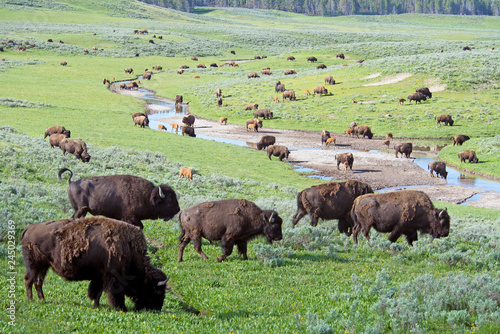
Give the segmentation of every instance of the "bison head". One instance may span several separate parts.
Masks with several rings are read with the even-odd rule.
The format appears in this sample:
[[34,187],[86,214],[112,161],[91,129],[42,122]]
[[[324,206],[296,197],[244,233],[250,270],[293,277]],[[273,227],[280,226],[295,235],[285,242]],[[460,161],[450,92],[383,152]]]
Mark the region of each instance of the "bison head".
[[146,272],[142,293],[134,299],[135,305],[135,310],[149,309],[152,310],[161,310],[162,308],[165,296],[165,291],[167,287],[167,283],[169,279],[162,271],[150,265]]
[[446,237],[449,235],[450,223],[450,217],[447,212],[447,209],[442,210],[440,209],[434,209],[434,217],[435,219],[433,224],[431,224],[431,235],[435,238]]
[[282,220],[279,216],[277,212],[272,210],[265,210],[261,213],[264,221],[263,233],[267,239],[268,242],[277,241],[282,239]]
[[91,156],[86,152],[84,152],[81,156],[82,163],[83,162],[89,162],[91,158]]
[[150,198],[151,201],[158,214],[158,218],[161,218],[167,221],[174,217],[180,210],[175,191],[169,186],[165,184],[156,187],[152,190]]

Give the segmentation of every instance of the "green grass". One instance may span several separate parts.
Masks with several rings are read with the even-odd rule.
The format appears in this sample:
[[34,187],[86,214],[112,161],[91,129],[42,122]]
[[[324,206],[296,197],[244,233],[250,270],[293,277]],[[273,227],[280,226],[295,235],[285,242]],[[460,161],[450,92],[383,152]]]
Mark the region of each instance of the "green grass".
[[[261,238],[249,243],[249,261],[243,261],[236,252],[223,263],[214,262],[221,252],[218,243],[202,243],[209,260],[204,262],[189,244],[182,263],[176,263],[179,230],[176,220],[144,222],[153,264],[170,275],[173,294],[168,294],[161,312],[119,312],[109,309],[103,297],[100,308],[94,311],[86,295],[87,282],[66,282],[50,271],[45,283],[46,302],[26,302],[19,242],[16,249],[16,333],[91,332],[315,333],[404,332],[412,331],[490,333],[499,331],[498,250],[500,211],[436,202],[436,207],[447,207],[453,220],[449,237],[432,241],[423,234],[411,249],[402,238],[397,244],[388,243],[386,235],[373,232],[370,245],[361,237],[358,247],[336,230],[336,222],[321,222],[317,228],[309,228],[307,217],[292,231],[290,222],[295,211],[297,191],[322,181],[301,176],[288,164],[268,160],[263,152],[133,127],[130,114],[144,109],[139,99],[110,93],[102,83],[102,78],[131,79],[122,69],[132,67],[137,75],[156,64],[172,70],[159,73],[141,85],[169,98],[181,93],[194,114],[214,120],[226,115],[231,123],[242,124],[252,115],[242,109],[252,102],[272,110],[276,118],[264,122],[265,127],[343,132],[352,120],[371,127],[377,137],[389,132],[400,138],[449,138],[460,133],[473,138],[461,147],[447,146],[439,157],[456,166],[458,151],[474,148],[481,163],[466,165],[468,170],[500,177],[498,142],[499,108],[499,18],[415,15],[316,18],[274,11],[218,8],[190,14],[149,6],[138,1],[44,1],[42,8],[12,6],[15,0],[0,9],[0,40],[33,41],[37,46],[21,53],[10,48],[0,53],[0,128],[0,254],[7,255],[6,222],[15,222],[17,241],[25,225],[72,215],[66,192],[67,183],[56,181],[58,168],[71,167],[77,179],[93,175],[132,174],[174,187],[182,208],[208,200],[245,197],[263,208],[277,210],[284,221],[284,240],[269,247]],[[45,127],[62,124],[87,143],[93,160],[85,165],[49,146],[42,138]],[[440,83],[448,86],[423,104],[399,105],[396,99],[407,96],[419,87]],[[272,105],[274,81],[280,80],[297,93],[297,101]],[[240,63],[238,68],[196,69],[197,64],[252,58],[256,55],[268,55],[267,59]],[[324,75],[332,74],[338,84],[326,87],[333,95],[306,98],[303,91],[324,84]],[[412,73],[410,77],[389,85],[363,86],[397,73]],[[449,112],[455,120],[454,127],[436,126],[434,115]],[[272,76],[249,81],[247,74],[271,66]],[[180,166],[195,169],[194,181],[176,178]],[[219,86],[223,92],[223,108],[216,107],[214,90]],[[11,332],[6,312],[2,313],[0,331]],[[8,291],[7,270],[2,270],[1,290]],[[150,35],[134,36],[133,29],[150,29]],[[191,67],[181,76],[174,71],[183,64]],[[283,76],[283,71],[293,67],[297,76]],[[149,45],[153,33],[165,38]],[[307,56],[317,56],[317,64],[306,63]],[[83,54],[84,47],[104,49]],[[473,52],[461,51],[464,44],[473,47]],[[334,57],[339,51],[346,55],[345,61]],[[296,62],[286,62],[287,55],[295,55]],[[328,66],[326,70],[315,69],[320,62]],[[65,44],[45,42],[50,37]],[[1,304],[6,310],[8,299],[4,297]],[[377,72],[380,77],[362,79]],[[69,66],[58,65],[64,59]],[[6,269],[5,256],[0,263]]]

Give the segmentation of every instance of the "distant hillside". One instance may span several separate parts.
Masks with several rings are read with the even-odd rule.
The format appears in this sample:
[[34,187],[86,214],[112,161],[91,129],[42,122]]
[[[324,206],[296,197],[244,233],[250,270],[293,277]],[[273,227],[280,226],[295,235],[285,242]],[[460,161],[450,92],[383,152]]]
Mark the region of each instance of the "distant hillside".
[[139,0],[146,3],[187,12],[191,12],[195,6],[200,7],[237,7],[255,9],[268,9],[286,11],[317,16],[329,16],[371,14],[381,15],[392,14],[414,13],[437,14],[474,15],[482,15],[499,16],[500,12],[500,3],[496,0],[245,0]]

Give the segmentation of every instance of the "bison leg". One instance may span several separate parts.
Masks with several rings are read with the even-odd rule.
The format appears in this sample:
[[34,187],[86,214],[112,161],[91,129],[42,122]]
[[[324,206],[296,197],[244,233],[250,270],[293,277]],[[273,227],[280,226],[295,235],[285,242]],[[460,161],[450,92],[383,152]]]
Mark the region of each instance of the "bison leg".
[[358,243],[357,236],[359,232],[361,229],[361,225],[357,224],[353,227],[352,237],[353,235],[353,240],[354,244],[357,244]]
[[75,209],[75,211],[72,217],[73,219],[84,218],[89,211],[90,213],[90,208],[86,206],[84,206],[78,209]]
[[201,246],[201,236],[197,235],[192,237],[192,240],[194,248],[199,255],[205,260],[209,259],[208,258],[203,252]]
[[182,262],[183,252],[185,248],[189,243],[191,240],[190,238],[185,236],[182,240],[180,240],[178,248],[178,262]]
[[396,242],[397,240],[402,234],[401,228],[400,228],[396,226],[393,230],[389,235],[388,240],[392,243]]
[[94,302],[93,306],[94,308],[98,308],[99,307],[99,303],[103,290],[103,281],[100,279],[91,280],[89,284],[87,293],[89,298]]
[[117,308],[125,312],[127,311],[125,304],[125,300],[123,292],[125,288],[120,281],[120,280],[114,277],[105,278],[103,286],[108,296],[108,304],[113,308]]
[[296,213],[293,217],[292,224],[292,228],[294,228],[298,222],[306,213],[300,208],[299,208]]
[[413,241],[417,241],[418,240],[418,236],[417,231],[411,231],[413,232],[405,233],[405,234],[407,241],[410,246],[412,246]]
[[31,301],[33,298],[32,287],[34,282],[35,286],[35,290],[36,289],[39,300],[45,300],[42,288],[43,282],[48,269],[48,267],[42,268],[38,268],[35,270],[27,266],[27,272],[25,276],[25,283],[27,298],[28,301]]
[[217,262],[221,262],[225,260],[228,256],[232,254],[234,244],[234,240],[232,239],[230,239],[225,236],[223,236],[221,240],[221,247],[223,255],[218,258],[217,261]]
[[[47,266],[38,270],[35,276],[34,282],[35,286],[39,300],[45,300],[45,299],[42,287],[44,282],[45,277],[47,273],[49,267]],[[31,287],[30,290],[31,292]]]
[[338,222],[338,227],[339,233],[343,233],[348,236],[350,236],[352,231],[352,225],[347,218],[340,218]]
[[234,243],[236,243],[238,250],[239,253],[243,255],[243,260],[248,260],[247,253],[247,241],[237,241]]

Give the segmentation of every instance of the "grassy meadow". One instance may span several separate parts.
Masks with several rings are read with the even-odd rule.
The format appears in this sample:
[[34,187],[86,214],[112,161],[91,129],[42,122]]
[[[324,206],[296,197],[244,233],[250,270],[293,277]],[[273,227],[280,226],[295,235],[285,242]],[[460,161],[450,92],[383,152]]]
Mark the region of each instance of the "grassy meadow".
[[[0,41],[5,41],[0,63],[0,232],[2,309],[0,331],[20,333],[115,332],[166,333],[434,333],[491,333],[500,331],[500,211],[436,202],[437,207],[447,207],[452,218],[450,237],[433,240],[422,234],[412,248],[402,239],[390,245],[386,235],[373,232],[370,245],[361,235],[359,245],[337,231],[336,221],[322,222],[312,229],[306,216],[293,231],[290,222],[296,210],[296,192],[322,181],[301,176],[289,164],[267,159],[265,152],[134,127],[130,114],[144,110],[141,100],[109,92],[102,79],[130,79],[157,64],[164,69],[140,85],[164,97],[183,95],[195,115],[216,120],[225,115],[230,123],[243,124],[252,114],[243,108],[252,103],[273,110],[275,118],[264,121],[264,127],[342,133],[352,121],[371,127],[376,137],[391,131],[398,138],[447,138],[464,133],[472,138],[461,147],[446,146],[439,157],[452,165],[460,165],[457,155],[462,149],[476,150],[480,164],[461,164],[463,168],[500,178],[500,89],[500,28],[498,17],[409,15],[321,18],[274,11],[218,8],[199,8],[189,14],[151,6],[135,1],[9,1],[0,7]],[[101,307],[95,310],[86,295],[87,282],[67,282],[50,271],[44,285],[46,301],[26,302],[19,234],[29,224],[68,217],[73,213],[66,194],[67,183],[57,181],[57,170],[68,166],[77,179],[93,175],[134,174],[158,183],[169,183],[177,193],[181,209],[211,199],[248,198],[264,209],[275,209],[284,220],[284,239],[270,246],[261,237],[249,243],[249,261],[243,261],[236,251],[222,264],[214,261],[221,253],[218,243],[203,242],[203,249],[210,259],[204,262],[189,244],[182,263],[177,263],[178,220],[144,222],[152,263],[171,276],[172,293],[167,294],[162,312],[120,312],[109,308],[102,297]],[[43,136],[45,128],[61,124],[87,143],[92,160],[86,165],[50,146]],[[405,98],[421,86],[446,87],[421,104],[398,104],[398,98]],[[9,275],[8,260],[15,260],[16,326],[9,325]],[[279,80],[296,93],[297,100],[273,104],[274,83]],[[7,232],[10,221],[16,226],[16,258],[8,258]],[[437,126],[434,117],[440,114],[452,114],[455,126]],[[192,181],[177,178],[179,167],[189,167],[196,171]],[[326,85],[329,95],[307,97],[303,91]],[[403,73],[412,74],[392,84],[365,86]],[[248,80],[247,73],[259,71],[269,65],[273,75]],[[209,68],[210,63],[223,64],[226,60],[241,60],[240,66]],[[223,107],[216,107],[215,88],[223,89]],[[335,85],[324,84],[326,74],[334,76]],[[148,29],[149,35],[133,35],[134,29]],[[181,76],[175,72],[182,65],[190,66]],[[286,69],[296,69],[297,75],[284,76]],[[124,74],[125,67],[133,67],[134,75]],[[308,56],[316,56],[317,63],[306,62]],[[345,53],[345,59],[335,58],[336,53]],[[325,64],[328,69],[318,70],[317,64]],[[19,51],[19,42],[26,46],[26,51]],[[461,50],[467,44],[473,51]],[[296,61],[286,61],[291,54]]]

